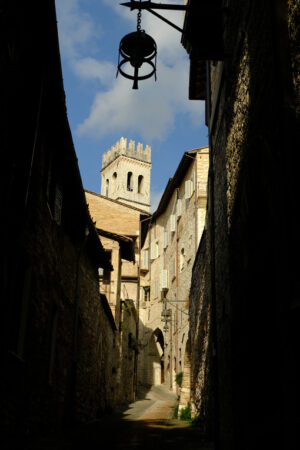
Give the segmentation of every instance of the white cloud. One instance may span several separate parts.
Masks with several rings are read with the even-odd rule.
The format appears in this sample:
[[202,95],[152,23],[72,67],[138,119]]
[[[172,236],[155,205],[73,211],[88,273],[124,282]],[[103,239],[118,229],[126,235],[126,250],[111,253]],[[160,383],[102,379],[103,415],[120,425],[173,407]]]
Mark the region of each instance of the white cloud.
[[99,27],[96,26],[91,16],[80,8],[80,4],[79,0],[56,0],[56,6],[58,21],[59,38],[60,46],[63,57],[68,59],[72,58],[76,58],[80,56],[80,52],[85,51],[87,44],[91,44],[93,38],[99,34]]
[[77,60],[74,60],[70,63],[75,73],[82,79],[90,80],[91,79],[98,79],[101,83],[106,84],[111,84],[116,72],[116,69],[114,65],[108,61],[100,62],[95,59],[91,57],[88,57]]

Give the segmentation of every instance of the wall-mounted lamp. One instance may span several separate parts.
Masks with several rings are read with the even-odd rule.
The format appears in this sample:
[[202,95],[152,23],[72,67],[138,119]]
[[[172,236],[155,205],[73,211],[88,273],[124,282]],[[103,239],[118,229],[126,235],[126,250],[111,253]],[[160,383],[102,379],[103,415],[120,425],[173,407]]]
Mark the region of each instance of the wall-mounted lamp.
[[[145,9],[170,25],[182,33],[183,30],[153,10],[154,9],[177,10],[182,11],[187,9],[187,5],[178,5],[158,4],[151,1],[132,0],[129,2],[121,3],[121,5],[128,7],[132,10],[138,9],[137,20],[137,31],[128,34],[122,38],[119,48],[119,52],[117,76],[119,72],[126,78],[133,80],[133,89],[138,89],[138,81],[147,79],[154,75],[156,81],[156,65],[157,47],[154,39],[143,30],[141,28],[141,11]],[[147,75],[139,75],[139,70],[144,63],[150,65],[152,69]],[[127,63],[129,63],[134,69],[133,76],[123,70],[122,66]]]

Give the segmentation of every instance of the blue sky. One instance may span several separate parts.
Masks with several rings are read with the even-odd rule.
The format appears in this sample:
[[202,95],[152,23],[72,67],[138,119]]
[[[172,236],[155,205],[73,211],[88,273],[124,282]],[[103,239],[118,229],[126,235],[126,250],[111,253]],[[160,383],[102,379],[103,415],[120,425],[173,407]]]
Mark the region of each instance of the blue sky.
[[[142,28],[155,39],[158,48],[157,71],[157,82],[153,77],[148,80],[140,81],[138,90],[132,90],[132,82],[120,76],[116,77],[119,42],[124,35],[136,30],[136,12],[119,5],[120,0],[56,0],[57,18],[68,114],[84,188],[100,193],[100,174],[102,154],[123,136],[152,147],[151,202],[155,208],[168,180],[174,173],[184,151],[207,145],[207,129],[204,123],[204,102],[188,100],[188,84],[189,62],[188,57],[180,42],[181,37],[180,33],[146,11],[142,12]],[[183,23],[183,12],[161,12],[181,28]],[[180,3],[180,0],[167,0],[166,3]]]

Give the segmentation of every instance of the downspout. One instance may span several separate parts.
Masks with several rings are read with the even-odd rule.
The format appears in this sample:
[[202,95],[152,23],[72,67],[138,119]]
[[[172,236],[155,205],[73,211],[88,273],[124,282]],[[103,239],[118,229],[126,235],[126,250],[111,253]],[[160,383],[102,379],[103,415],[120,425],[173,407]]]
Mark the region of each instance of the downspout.
[[210,240],[210,259],[211,281],[211,324],[212,346],[212,361],[214,404],[214,437],[215,435],[214,446],[215,450],[220,450],[220,424],[219,385],[218,360],[217,322],[216,301],[216,286],[215,263],[215,227],[214,204],[214,171],[213,150],[213,146],[210,127],[211,111],[211,93],[210,70],[210,61],[206,61],[206,107],[209,147],[209,153],[208,194],[209,216]]

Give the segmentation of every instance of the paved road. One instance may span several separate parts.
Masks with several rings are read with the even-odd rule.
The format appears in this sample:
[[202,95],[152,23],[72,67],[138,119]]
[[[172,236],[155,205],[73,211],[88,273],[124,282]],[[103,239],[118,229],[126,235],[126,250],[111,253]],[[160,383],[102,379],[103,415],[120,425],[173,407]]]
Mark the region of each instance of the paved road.
[[[212,446],[204,442],[198,428],[182,421],[171,419],[172,412],[177,396],[166,389],[163,385],[151,389],[143,398],[133,403],[124,411],[119,411],[91,424],[81,426],[71,430],[59,436],[48,437],[19,448],[30,450],[99,450],[103,449],[114,450],[140,449],[147,450],[178,450],[212,450]],[[16,450],[16,447],[10,447],[9,450]]]

